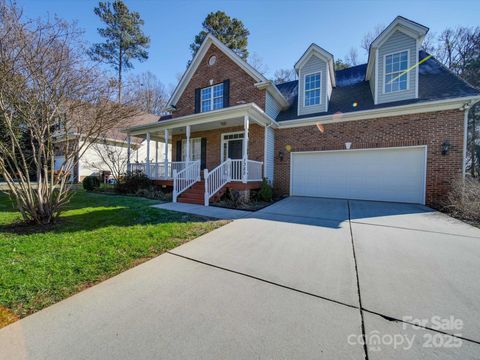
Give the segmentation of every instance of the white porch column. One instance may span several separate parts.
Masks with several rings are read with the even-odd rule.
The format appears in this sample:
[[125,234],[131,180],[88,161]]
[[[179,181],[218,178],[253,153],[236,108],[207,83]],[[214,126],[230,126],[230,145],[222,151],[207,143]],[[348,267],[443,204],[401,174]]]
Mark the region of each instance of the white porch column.
[[158,142],[156,139],[155,144],[155,172],[154,176],[156,180],[159,176],[158,169]]
[[164,132],[164,142],[165,140],[164,149],[164,172],[163,176],[166,178],[168,178],[168,146],[169,134],[168,129],[165,129]]
[[248,164],[247,162],[248,158],[248,154],[249,132],[249,116],[245,114],[244,119],[244,134],[243,147],[242,170],[242,181],[243,183],[247,183],[248,179]]
[[146,137],[147,146],[146,155],[146,174],[149,178],[150,176],[150,134],[151,133],[147,132]]
[[131,170],[130,167],[131,149],[131,137],[128,133],[127,140],[127,172]]
[[185,157],[187,164],[190,162],[190,130],[190,125],[187,125],[186,128],[186,152]]

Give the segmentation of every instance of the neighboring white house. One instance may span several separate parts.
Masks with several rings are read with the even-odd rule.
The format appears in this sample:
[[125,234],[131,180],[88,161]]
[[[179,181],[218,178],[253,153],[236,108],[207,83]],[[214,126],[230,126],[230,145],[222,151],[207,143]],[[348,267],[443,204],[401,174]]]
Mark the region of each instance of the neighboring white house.
[[[71,173],[71,182],[77,182],[81,181],[86,177],[92,175],[100,175],[104,171],[109,172],[113,161],[116,163],[116,167],[121,169],[125,173],[127,169],[128,147],[127,135],[122,131],[126,126],[125,122],[120,128],[113,129],[98,141],[90,145],[89,147],[80,157],[77,165]],[[145,163],[147,156],[147,151],[146,140],[139,138],[131,137],[131,143],[130,162],[134,163],[138,162]],[[154,162],[164,158],[164,143],[152,141],[150,145],[150,161]],[[128,122],[127,126],[134,126],[156,121],[161,117],[151,114],[144,114],[133,118]],[[64,162],[64,155],[59,155],[55,157],[55,170],[60,170]],[[171,160],[171,145],[169,145],[169,160]],[[78,148],[83,148],[82,143]]]

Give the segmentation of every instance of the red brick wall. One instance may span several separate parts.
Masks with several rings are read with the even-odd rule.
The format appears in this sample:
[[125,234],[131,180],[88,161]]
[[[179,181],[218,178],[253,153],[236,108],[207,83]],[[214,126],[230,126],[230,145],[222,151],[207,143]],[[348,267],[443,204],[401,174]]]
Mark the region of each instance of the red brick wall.
[[[206,138],[207,140],[206,153],[207,151],[206,164],[207,168],[211,170],[220,164],[221,160],[221,134],[240,131],[243,131],[243,127],[231,127],[227,128],[221,128],[212,130],[195,132],[193,128],[190,137],[193,138]],[[251,160],[264,161],[264,128],[256,124],[251,124],[249,128],[249,137],[248,158]],[[173,136],[172,157],[174,162],[176,159],[176,141],[186,138],[185,134],[181,135],[177,135]]]
[[[290,167],[290,155],[285,146],[290,145],[293,151],[314,151],[344,149],[346,142],[352,142],[352,149],[391,147],[421,145],[427,145],[427,166],[426,201],[428,205],[437,206],[441,203],[450,188],[451,181],[461,176],[462,172],[463,157],[464,113],[459,110],[443,111],[366,120],[342,122],[324,125],[324,133],[320,132],[316,126],[301,127],[286,129],[277,129],[275,135],[275,180],[274,184],[276,193],[280,195],[289,193]],[[447,138],[451,146],[448,156],[442,156],[442,144]],[[279,161],[278,154],[281,149],[285,153],[283,161]]]
[[[210,81],[211,79],[215,85],[229,79],[230,81],[230,94],[229,105],[234,106],[239,104],[239,102],[250,103],[255,102],[260,108],[265,109],[265,90],[259,90],[253,85],[257,82],[236,64],[227,56],[212,44],[191,79],[180,98],[175,105],[177,109],[172,116],[177,117],[193,114],[195,113],[195,89],[211,86]],[[216,62],[213,66],[208,65],[208,61],[213,54],[218,58]]]

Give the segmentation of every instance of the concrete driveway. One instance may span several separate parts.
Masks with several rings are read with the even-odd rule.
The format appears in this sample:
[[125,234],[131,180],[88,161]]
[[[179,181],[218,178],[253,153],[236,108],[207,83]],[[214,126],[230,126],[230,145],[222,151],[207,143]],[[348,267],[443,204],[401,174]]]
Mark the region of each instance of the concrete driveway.
[[263,358],[276,359],[480,359],[480,230],[421,206],[404,204],[291,197],[255,213],[242,217],[225,226],[40,312],[0,330],[0,359],[181,359],[185,358],[218,359],[230,358],[239,359]]

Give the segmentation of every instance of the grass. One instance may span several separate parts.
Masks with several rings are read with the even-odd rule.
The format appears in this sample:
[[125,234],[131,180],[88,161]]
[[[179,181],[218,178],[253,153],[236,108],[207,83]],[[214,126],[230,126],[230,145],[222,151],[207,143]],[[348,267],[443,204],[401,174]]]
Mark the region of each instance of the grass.
[[212,221],[199,217],[157,209],[149,207],[156,201],[139,198],[96,194],[78,191],[61,217],[59,223],[51,228],[40,230],[36,227],[20,225],[19,213],[14,211],[7,196],[0,194],[0,327],[44,308],[88,287],[225,224],[225,221]]

